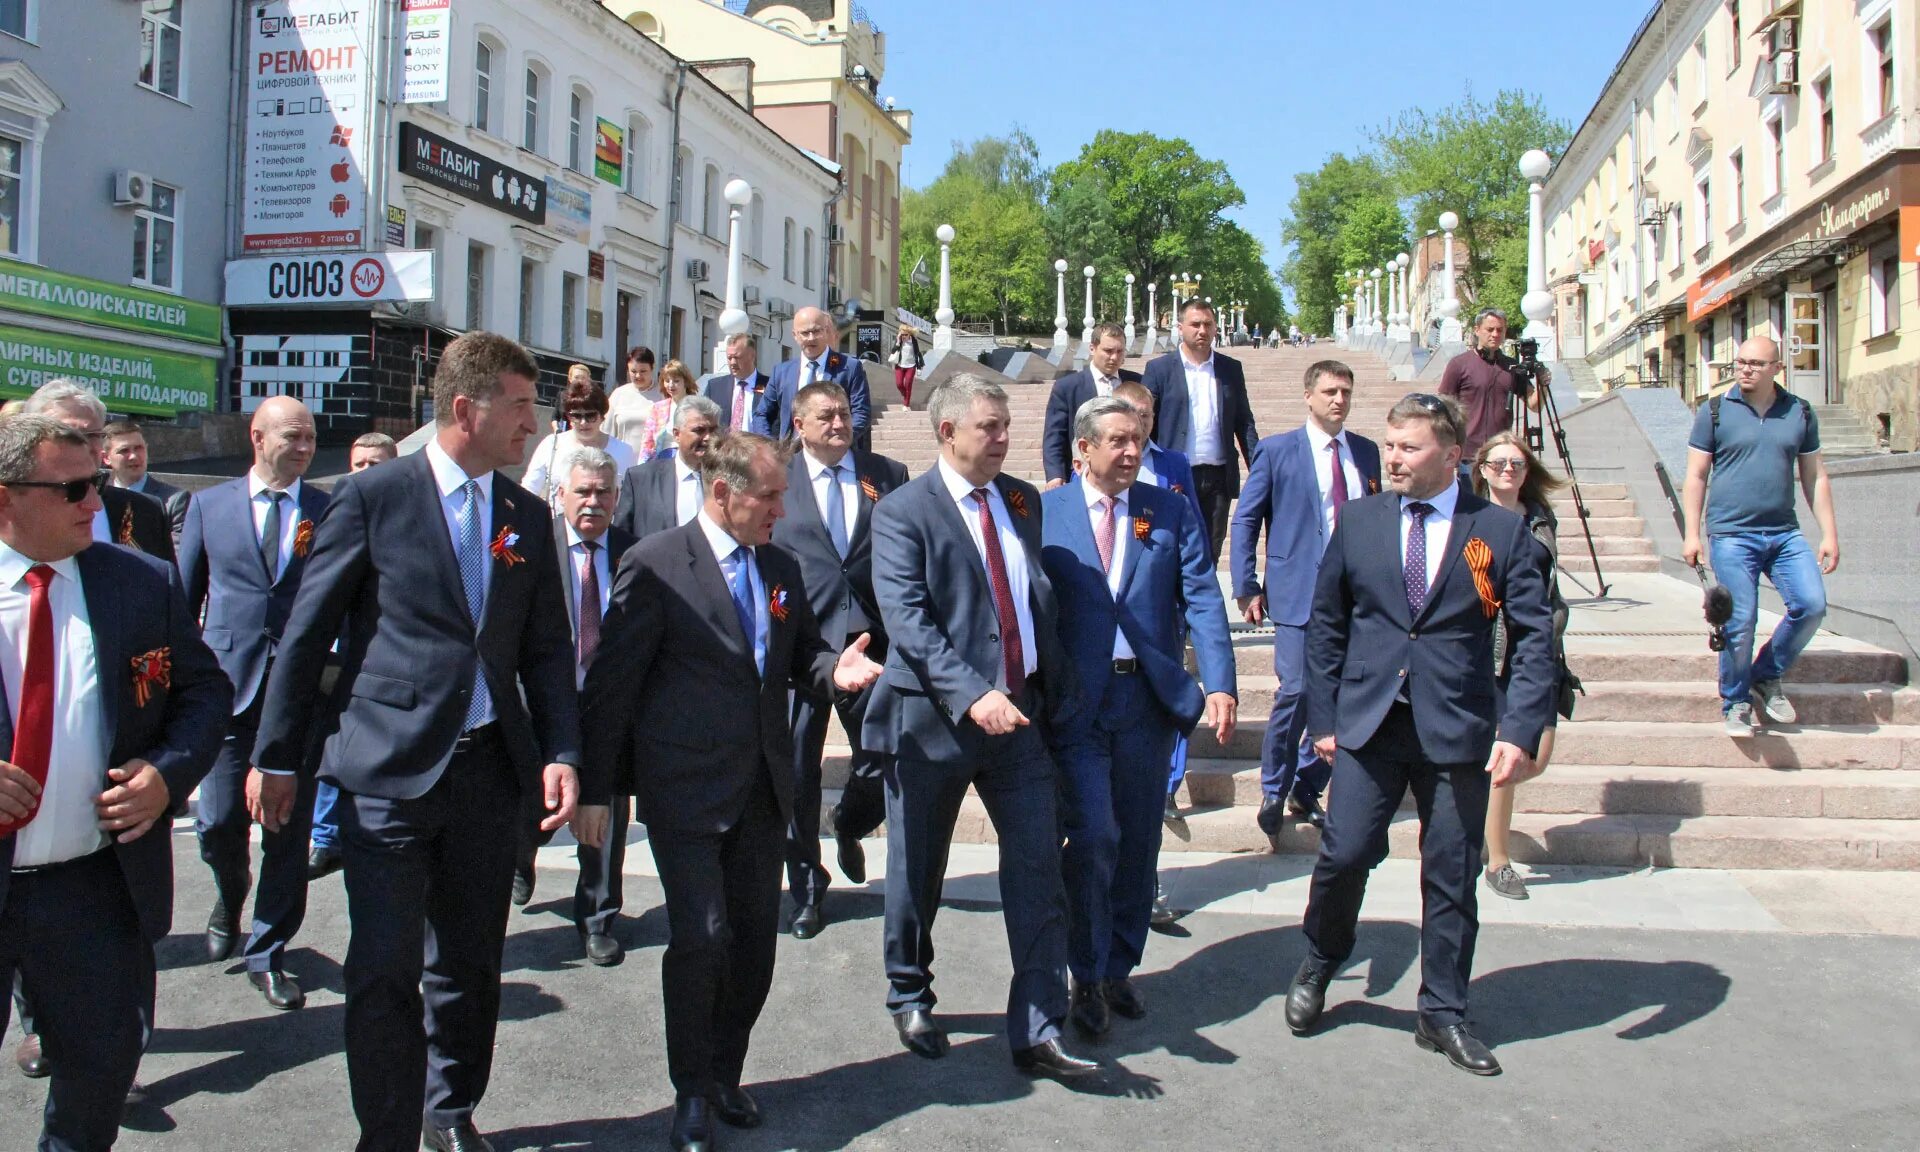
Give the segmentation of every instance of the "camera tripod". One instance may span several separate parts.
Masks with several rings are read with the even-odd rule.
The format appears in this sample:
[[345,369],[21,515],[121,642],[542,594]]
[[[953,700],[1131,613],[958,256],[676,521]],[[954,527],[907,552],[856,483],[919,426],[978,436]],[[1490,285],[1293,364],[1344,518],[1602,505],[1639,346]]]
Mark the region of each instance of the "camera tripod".
[[1589,512],[1584,500],[1555,400],[1550,388],[1536,377],[1530,381],[1532,388],[1539,390],[1541,397],[1541,408],[1536,411],[1528,407],[1520,395],[1513,395],[1510,400],[1514,428],[1523,438],[1535,456],[1545,459],[1544,438],[1551,431],[1555,448],[1568,477],[1569,487],[1593,565],[1599,597],[1604,599],[1609,593],[1589,524]]

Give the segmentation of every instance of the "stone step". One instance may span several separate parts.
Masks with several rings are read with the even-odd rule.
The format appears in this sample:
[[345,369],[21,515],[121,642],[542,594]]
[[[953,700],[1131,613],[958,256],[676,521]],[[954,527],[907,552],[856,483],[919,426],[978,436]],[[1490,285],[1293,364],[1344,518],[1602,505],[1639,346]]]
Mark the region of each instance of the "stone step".
[[[1586,493],[1583,488],[1589,518],[1640,518],[1640,513],[1634,501],[1625,497],[1615,498],[1598,498]],[[1556,497],[1553,502],[1553,510],[1560,521],[1562,534],[1577,530],[1578,516],[1570,498],[1563,500]]]
[[[1718,655],[1706,649],[1707,635],[1703,624],[1695,637],[1616,637],[1572,631],[1567,638],[1569,664],[1589,687],[1606,682],[1700,683],[1717,681]],[[1815,646],[1803,652],[1787,679],[1788,684],[1905,685],[1908,678],[1904,659],[1895,653],[1875,650],[1857,650]],[[1241,678],[1272,676],[1272,632],[1240,631],[1234,637],[1237,674]]]
[[[1611,555],[1601,552],[1603,572],[1609,575],[1625,573],[1656,573],[1660,571],[1660,561],[1656,555]],[[1578,553],[1572,553],[1563,548],[1560,563],[1561,569],[1568,573],[1591,574],[1594,569],[1593,561],[1586,553],[1583,541]]]
[[1571,722],[1561,727],[1554,754],[1555,762],[1570,764],[1613,764],[1633,766],[1694,765],[1704,767],[1739,767],[1841,769],[1889,769],[1920,768],[1920,725],[1843,725],[1820,728],[1765,729],[1761,735],[1737,738],[1726,735],[1717,723],[1703,724],[1626,721]]

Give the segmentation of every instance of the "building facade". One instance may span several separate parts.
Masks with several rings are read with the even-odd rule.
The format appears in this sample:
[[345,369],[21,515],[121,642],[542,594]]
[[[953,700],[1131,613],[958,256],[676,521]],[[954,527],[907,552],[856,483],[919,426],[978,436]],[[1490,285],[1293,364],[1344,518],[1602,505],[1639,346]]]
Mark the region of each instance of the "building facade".
[[1920,0],[1668,0],[1649,14],[1546,184],[1547,267],[1562,358],[1585,356],[1606,385],[1670,386],[1694,403],[1730,385],[1734,349],[1749,335],[1766,334],[1781,342],[1784,386],[1817,405],[1847,406],[1893,449],[1920,448],[1916,401],[1920,394],[1920,134]]

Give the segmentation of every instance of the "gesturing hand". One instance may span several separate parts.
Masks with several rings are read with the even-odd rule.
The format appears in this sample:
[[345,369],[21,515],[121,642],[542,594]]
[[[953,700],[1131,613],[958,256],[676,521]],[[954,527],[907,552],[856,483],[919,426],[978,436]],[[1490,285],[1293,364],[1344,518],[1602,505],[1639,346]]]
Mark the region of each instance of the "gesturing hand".
[[291,774],[277,773],[265,773],[256,767],[249,769],[245,785],[246,808],[251,819],[270,832],[279,832],[290,819],[297,792],[297,778]]
[[991,690],[969,707],[967,715],[988,735],[1005,735],[1011,733],[1015,728],[1028,725],[1030,721],[1012,702],[1006,694],[997,690]]
[[551,763],[543,768],[543,803],[549,814],[540,821],[541,831],[551,832],[569,823],[574,817],[579,794],[578,777],[573,766],[562,763]]
[[106,773],[113,785],[100,794],[95,801],[101,830],[111,833],[118,832],[117,842],[130,843],[146,833],[167,811],[170,799],[169,789],[164,779],[150,762],[134,759]]
[[881,666],[865,655],[870,639],[870,634],[862,633],[843,651],[836,665],[833,675],[834,686],[843,692],[855,692],[863,689],[877,680],[883,670]]

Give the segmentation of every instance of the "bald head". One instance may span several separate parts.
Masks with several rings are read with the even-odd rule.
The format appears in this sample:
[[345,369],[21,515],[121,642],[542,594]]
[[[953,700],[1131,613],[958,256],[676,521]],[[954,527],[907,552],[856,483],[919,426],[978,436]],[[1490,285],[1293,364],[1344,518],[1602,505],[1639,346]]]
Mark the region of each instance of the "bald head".
[[1775,341],[1765,336],[1752,336],[1741,343],[1736,351],[1735,380],[1743,392],[1760,394],[1763,398],[1772,385],[1781,367],[1779,347]]
[[284,488],[303,476],[311,462],[316,442],[315,424],[310,411],[301,401],[288,396],[277,396],[264,399],[253,415],[250,431],[254,452],[253,473],[272,488]]
[[819,307],[807,306],[797,310],[792,321],[792,330],[804,358],[812,361],[823,354],[837,340],[837,330],[831,317]]

